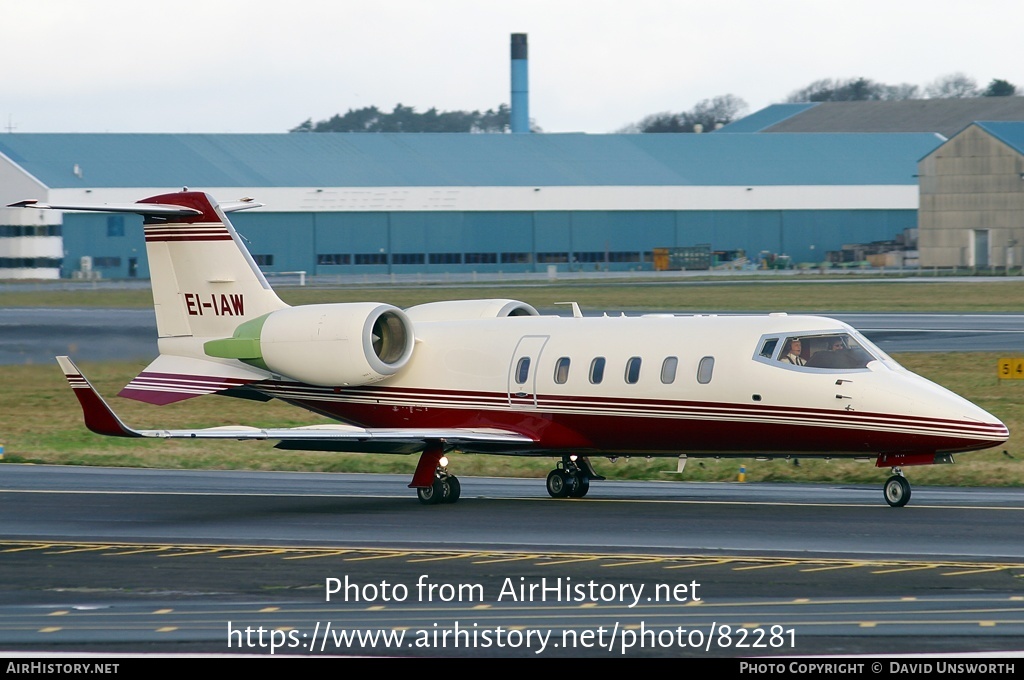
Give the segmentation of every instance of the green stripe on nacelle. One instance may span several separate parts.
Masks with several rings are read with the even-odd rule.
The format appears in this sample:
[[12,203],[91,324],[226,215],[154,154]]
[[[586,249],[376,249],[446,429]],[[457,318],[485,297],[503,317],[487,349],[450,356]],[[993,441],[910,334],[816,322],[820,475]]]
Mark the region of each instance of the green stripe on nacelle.
[[270,314],[265,314],[238,326],[233,333],[233,337],[208,341],[204,345],[204,351],[206,355],[219,358],[236,359],[259,368],[269,370],[265,364],[262,354],[260,340],[263,325]]

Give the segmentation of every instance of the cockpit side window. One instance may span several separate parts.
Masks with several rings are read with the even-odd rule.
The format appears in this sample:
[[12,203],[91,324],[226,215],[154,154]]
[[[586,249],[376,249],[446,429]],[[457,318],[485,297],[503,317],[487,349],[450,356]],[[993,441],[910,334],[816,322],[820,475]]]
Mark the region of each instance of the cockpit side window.
[[759,355],[766,358],[771,358],[778,343],[778,338],[768,338],[763,343]]
[[[790,366],[824,369],[864,369],[869,362],[879,359],[851,334],[843,332],[785,336],[781,340],[781,348],[777,359],[779,363]],[[765,353],[767,344],[777,342],[776,338],[770,338],[763,341],[759,356],[768,358],[772,356],[771,352]]]

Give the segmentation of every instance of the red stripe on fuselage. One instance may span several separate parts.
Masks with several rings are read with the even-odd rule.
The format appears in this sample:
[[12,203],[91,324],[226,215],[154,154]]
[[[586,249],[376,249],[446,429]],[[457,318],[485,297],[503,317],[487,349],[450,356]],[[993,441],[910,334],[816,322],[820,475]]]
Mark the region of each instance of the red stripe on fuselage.
[[186,234],[180,235],[165,235],[167,236],[146,235],[145,242],[167,242],[190,241],[200,241],[204,242],[209,241],[233,240],[229,234],[225,233],[221,235],[190,235]]
[[[882,452],[956,452],[992,447],[1006,440],[1007,429],[1000,425],[913,416],[774,406],[591,397],[537,396],[538,407],[509,405],[506,393],[448,392],[385,387],[327,388],[269,381],[259,385],[265,393],[331,417],[367,427],[490,427],[517,431],[538,441],[537,449],[579,448],[602,452],[673,453],[699,452],[772,453],[831,453],[847,455],[872,455]],[[572,412],[552,407],[552,401],[572,404]]]

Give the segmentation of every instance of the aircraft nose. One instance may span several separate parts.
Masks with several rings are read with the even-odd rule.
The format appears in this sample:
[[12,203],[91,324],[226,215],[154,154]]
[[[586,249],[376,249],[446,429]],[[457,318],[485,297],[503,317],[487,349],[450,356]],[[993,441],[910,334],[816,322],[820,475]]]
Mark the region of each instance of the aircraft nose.
[[961,418],[961,428],[968,434],[972,435],[977,441],[973,448],[978,449],[990,448],[1005,443],[1009,438],[1009,429],[1000,419],[971,403],[971,409]]

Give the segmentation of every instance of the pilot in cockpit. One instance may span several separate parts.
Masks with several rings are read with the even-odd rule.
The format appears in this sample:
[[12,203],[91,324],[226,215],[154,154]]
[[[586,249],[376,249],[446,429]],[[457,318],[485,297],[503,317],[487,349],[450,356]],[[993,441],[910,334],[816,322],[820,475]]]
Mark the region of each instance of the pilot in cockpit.
[[814,353],[806,365],[810,367],[847,369],[854,368],[864,368],[872,358],[867,352],[856,346],[849,346],[841,335],[829,339],[825,349]]
[[790,338],[787,341],[779,360],[799,366],[804,366],[808,362],[801,356],[802,350],[802,343],[800,338]]

